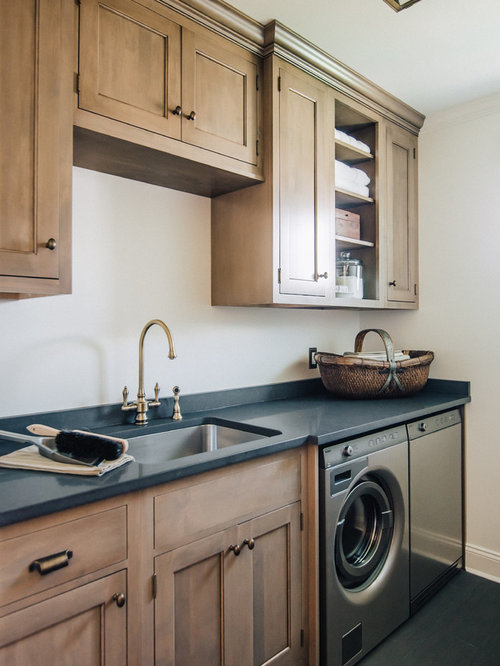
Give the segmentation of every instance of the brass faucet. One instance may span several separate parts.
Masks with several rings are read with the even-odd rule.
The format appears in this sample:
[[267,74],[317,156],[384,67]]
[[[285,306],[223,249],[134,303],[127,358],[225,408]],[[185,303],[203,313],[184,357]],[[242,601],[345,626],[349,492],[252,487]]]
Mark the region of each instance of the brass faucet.
[[154,388],[155,397],[154,400],[147,400],[144,390],[143,377],[143,352],[145,335],[150,328],[155,324],[160,326],[165,332],[167,336],[169,345],[169,350],[168,357],[172,359],[176,358],[172,337],[168,327],[164,322],[158,319],[155,319],[148,322],[144,327],[141,333],[139,341],[139,386],[137,396],[137,401],[132,403],[127,403],[128,395],[128,388],[125,386],[122,393],[123,397],[123,402],[121,408],[123,411],[136,410],[135,424],[140,425],[144,425],[148,423],[147,412],[149,407],[156,407],[160,406],[159,393],[160,388],[157,382]]

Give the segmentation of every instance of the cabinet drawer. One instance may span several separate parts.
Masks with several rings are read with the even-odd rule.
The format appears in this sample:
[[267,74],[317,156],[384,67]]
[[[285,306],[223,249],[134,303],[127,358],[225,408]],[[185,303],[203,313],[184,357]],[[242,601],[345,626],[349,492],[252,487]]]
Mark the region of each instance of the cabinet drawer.
[[160,551],[169,549],[222,528],[243,518],[251,517],[272,509],[286,505],[300,499],[301,487],[301,477],[300,454],[297,450],[284,454],[233,466],[220,472],[210,473],[185,483],[181,488],[177,486],[162,494],[157,494],[154,498],[155,532],[155,548]]
[[[127,509],[125,505],[116,508],[86,516],[78,519],[61,522],[49,527],[0,542],[0,593],[1,605],[5,605],[17,600],[43,591],[124,560],[127,556]],[[65,566],[46,573],[40,573],[33,563],[47,557],[64,552],[71,551],[72,555]],[[42,561],[42,572],[48,565]],[[65,557],[61,556],[58,561],[64,562]],[[48,561],[49,568],[53,560]]]

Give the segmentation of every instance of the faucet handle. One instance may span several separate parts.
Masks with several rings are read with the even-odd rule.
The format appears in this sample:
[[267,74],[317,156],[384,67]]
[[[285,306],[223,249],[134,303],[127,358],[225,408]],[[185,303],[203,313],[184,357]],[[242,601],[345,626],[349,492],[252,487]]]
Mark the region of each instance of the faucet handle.
[[160,406],[159,394],[160,388],[158,382],[156,382],[154,389],[154,393],[155,397],[153,401],[148,401],[148,407],[155,407]]
[[125,411],[135,409],[137,409],[137,403],[128,403],[128,390],[127,386],[124,386],[122,393],[123,401],[122,400],[121,410]]
[[178,386],[174,386],[172,390],[173,390],[174,398],[174,407],[173,414],[172,416],[173,420],[182,420],[182,415],[180,410],[179,401],[180,387]]

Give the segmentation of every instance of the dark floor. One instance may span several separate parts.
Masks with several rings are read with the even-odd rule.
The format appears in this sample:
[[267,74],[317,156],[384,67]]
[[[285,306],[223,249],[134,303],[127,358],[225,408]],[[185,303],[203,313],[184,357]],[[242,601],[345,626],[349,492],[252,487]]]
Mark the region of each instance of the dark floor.
[[461,571],[421,609],[359,663],[363,666],[500,666],[500,584]]

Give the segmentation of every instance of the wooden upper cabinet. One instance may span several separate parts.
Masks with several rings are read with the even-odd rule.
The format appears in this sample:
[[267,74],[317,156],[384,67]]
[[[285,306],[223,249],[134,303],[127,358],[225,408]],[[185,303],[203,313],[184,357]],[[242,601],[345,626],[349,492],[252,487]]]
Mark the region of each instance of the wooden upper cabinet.
[[[97,125],[87,117],[76,114],[75,120],[78,125],[190,160],[209,163],[230,170],[229,164],[192,150],[197,147],[243,162],[255,170],[258,164],[257,144],[259,119],[257,79],[261,62],[258,56],[201,26],[196,25],[153,0],[80,0],[80,27],[78,109],[119,122],[122,126]],[[179,162],[174,166],[177,171],[188,169]],[[162,137],[176,140],[180,143],[162,141]],[[139,179],[148,180],[143,170]],[[136,130],[154,134],[148,137]],[[164,168],[172,170],[172,164],[166,164]],[[129,131],[136,127],[135,135]]]
[[207,32],[202,33],[183,29],[182,66],[182,140],[250,163],[257,164],[257,132],[258,106],[257,92],[259,68],[259,62],[257,58],[243,49],[230,44],[227,40]]
[[67,292],[70,288],[71,176],[72,152],[71,78],[72,10],[63,0],[21,0],[0,3],[0,73],[2,84],[0,99],[0,120],[2,148],[0,152],[0,292],[44,294]]
[[388,257],[387,268],[387,300],[390,307],[397,303],[406,304],[418,304],[418,233],[417,226],[418,220],[417,203],[417,138],[409,132],[393,125],[388,125],[387,130],[387,250]]
[[175,109],[181,105],[181,31],[179,25],[131,0],[109,0],[105,4],[95,0],[81,0],[80,17],[80,57],[79,102],[80,108],[180,140],[181,134],[181,116]]
[[326,86],[303,74],[280,68],[279,75],[279,180],[280,202],[280,293],[284,294],[329,297],[333,277],[329,265],[330,241],[330,222],[332,191],[331,177],[332,145],[331,139],[333,123],[328,121],[333,117]]
[[265,105],[264,114],[266,183],[214,198],[212,202],[212,305],[332,305],[334,277],[331,267],[332,249],[330,223],[333,212],[333,100],[328,86],[275,57],[265,60],[264,79]]

